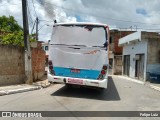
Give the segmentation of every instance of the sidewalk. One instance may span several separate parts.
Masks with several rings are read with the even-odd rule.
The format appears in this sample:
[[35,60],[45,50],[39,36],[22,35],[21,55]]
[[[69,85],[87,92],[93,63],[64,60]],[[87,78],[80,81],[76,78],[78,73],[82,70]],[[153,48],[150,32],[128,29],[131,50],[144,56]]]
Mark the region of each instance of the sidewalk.
[[151,88],[156,89],[154,90],[160,91],[160,82],[159,84],[155,83],[146,82],[146,85],[150,87]]
[[139,80],[131,78],[125,76],[117,75],[112,75],[110,76],[114,76],[125,79],[126,80],[127,80],[138,83],[144,85],[148,86],[149,87],[158,91],[160,91],[160,82],[159,84],[157,83],[153,83],[146,81],[148,82],[146,82]]
[[13,94],[18,93],[30,91],[37,90],[42,88],[46,88],[46,87],[50,86],[50,83],[49,83],[47,78],[45,77],[43,78],[41,79],[43,80],[36,82],[35,81],[32,85],[24,84],[13,85],[5,86],[0,87],[0,96],[5,95]]

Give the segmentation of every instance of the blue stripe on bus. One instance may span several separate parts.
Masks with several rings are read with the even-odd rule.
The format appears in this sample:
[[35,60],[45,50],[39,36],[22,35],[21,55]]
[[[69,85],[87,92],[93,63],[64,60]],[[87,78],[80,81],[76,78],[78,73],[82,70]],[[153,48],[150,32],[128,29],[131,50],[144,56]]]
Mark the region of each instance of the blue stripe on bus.
[[57,76],[72,77],[77,78],[92,79],[97,79],[100,73],[100,71],[98,70],[94,70],[80,69],[80,72],[78,73],[71,72],[71,68],[57,67],[52,68],[54,69],[56,77]]

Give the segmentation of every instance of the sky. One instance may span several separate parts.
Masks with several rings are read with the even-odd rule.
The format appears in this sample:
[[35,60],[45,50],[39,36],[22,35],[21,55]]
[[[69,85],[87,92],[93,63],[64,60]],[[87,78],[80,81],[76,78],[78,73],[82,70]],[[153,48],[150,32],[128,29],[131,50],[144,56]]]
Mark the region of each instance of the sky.
[[[34,22],[37,16],[39,19],[39,40],[42,41],[46,41],[50,40],[52,31],[52,27],[54,23],[55,22],[52,21],[57,20],[57,22],[92,22],[108,24],[110,28],[111,29],[128,30],[137,31],[141,30],[146,31],[151,31],[160,32],[160,0],[27,0],[28,2],[28,14],[29,26],[30,34],[33,27]],[[21,0],[0,0],[0,16],[4,15],[9,16],[14,16],[18,22],[23,28],[22,13],[22,5]],[[35,32],[35,29],[32,31]]]

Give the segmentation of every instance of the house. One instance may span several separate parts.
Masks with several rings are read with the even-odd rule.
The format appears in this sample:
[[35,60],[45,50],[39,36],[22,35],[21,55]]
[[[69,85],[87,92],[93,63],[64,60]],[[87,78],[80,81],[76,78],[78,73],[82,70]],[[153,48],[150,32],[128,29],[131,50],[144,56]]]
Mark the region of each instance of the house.
[[122,56],[123,62],[123,75],[130,76],[128,77],[134,78],[145,81],[151,79],[151,74],[160,72],[160,36],[158,33],[152,32],[139,31],[131,34],[124,37],[119,40],[119,45],[123,47],[123,58]]
[[42,48],[46,53],[47,57],[49,53],[49,43],[47,42],[43,42],[42,44]]
[[42,48],[46,53],[46,64],[48,64],[48,60],[49,50],[49,42],[43,42],[42,44]]
[[45,52],[45,60],[46,58],[45,63],[45,70],[47,73],[48,69],[48,63],[49,49],[49,41],[47,42],[43,42],[42,44],[42,48]]
[[110,39],[109,44],[110,42],[109,49],[109,66],[110,64],[109,74],[117,74],[121,75],[122,73],[122,51],[124,49],[120,46],[118,46],[118,43],[120,38],[130,34],[136,31],[130,31],[116,30],[112,29],[114,30],[110,30]]

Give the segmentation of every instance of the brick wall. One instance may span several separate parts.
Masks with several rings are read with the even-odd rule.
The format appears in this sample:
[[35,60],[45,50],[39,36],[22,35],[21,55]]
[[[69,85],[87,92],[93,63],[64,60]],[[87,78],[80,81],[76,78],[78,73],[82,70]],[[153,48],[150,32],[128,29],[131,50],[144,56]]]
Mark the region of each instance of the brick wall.
[[122,74],[122,64],[120,64],[122,61],[122,59],[116,59],[119,58],[122,54],[123,48],[119,46],[118,45],[119,39],[132,33],[136,31],[123,31],[115,30],[111,30],[110,33],[111,38],[110,43],[111,41],[110,45],[110,49],[111,53],[115,56],[111,58],[113,59],[113,63],[112,65],[114,67],[112,68],[113,74]]
[[[0,86],[6,85],[10,85],[17,84],[25,83],[25,69],[24,52],[24,48],[18,46],[8,45],[1,45],[0,43]],[[37,47],[36,48],[32,48],[32,69],[33,77],[34,81],[39,80],[44,75],[45,71],[45,51],[41,49],[41,43],[37,43]]]
[[32,69],[33,77],[33,81],[36,81],[42,78],[45,72],[45,51],[41,49],[41,43],[38,43],[37,48],[32,48]]
[[15,84],[24,83],[25,74],[24,59],[24,51],[22,47],[17,46],[5,45],[1,45],[0,43],[0,86],[4,85],[8,85]]
[[132,33],[136,31],[125,31],[111,30],[110,35],[112,38],[112,40],[113,44],[112,42],[113,45],[111,50],[109,51],[113,51],[114,54],[118,55],[122,55],[122,52],[123,48],[119,46],[118,45],[119,39]]
[[160,39],[149,39],[148,42],[148,55],[147,64],[159,64],[160,66],[160,46],[159,48],[160,44]]
[[118,44],[120,37],[119,36],[115,36],[114,43],[114,48],[113,52],[116,54],[122,54],[122,52],[123,48],[118,46]]

